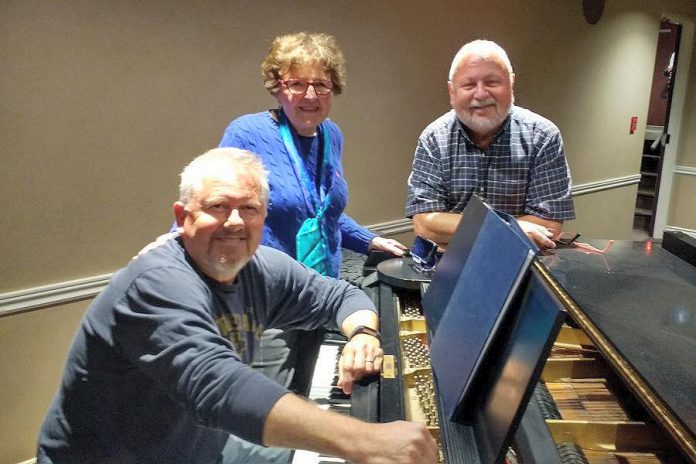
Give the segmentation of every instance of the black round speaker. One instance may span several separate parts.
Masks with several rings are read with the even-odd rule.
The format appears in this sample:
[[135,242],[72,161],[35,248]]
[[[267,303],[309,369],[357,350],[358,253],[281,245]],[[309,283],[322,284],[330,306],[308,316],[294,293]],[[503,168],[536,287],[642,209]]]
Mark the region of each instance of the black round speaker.
[[592,25],[597,23],[602,16],[605,4],[605,0],[583,0],[583,11],[585,18],[588,23]]

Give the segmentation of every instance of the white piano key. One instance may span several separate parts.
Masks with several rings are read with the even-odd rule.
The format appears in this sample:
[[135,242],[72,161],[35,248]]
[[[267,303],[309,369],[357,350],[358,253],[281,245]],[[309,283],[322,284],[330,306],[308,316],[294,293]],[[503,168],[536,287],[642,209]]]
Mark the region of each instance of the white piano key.
[[[323,344],[320,349],[309,394],[309,398],[316,403],[321,409],[330,410],[342,414],[350,414],[350,403],[337,403],[329,397],[336,388],[333,383],[337,373],[337,364],[340,353],[343,347],[343,343],[332,343],[328,344]],[[293,457],[292,464],[312,464],[335,463],[345,463],[346,461],[340,458],[322,455],[315,452],[304,450],[296,450]]]
[[319,453],[303,450],[296,450],[293,457],[292,464],[314,464],[319,462]]
[[322,399],[328,399],[330,392],[333,387],[332,383],[336,373],[337,361],[341,347],[337,345],[329,345],[323,344],[320,349],[310,390],[309,398],[313,400]]

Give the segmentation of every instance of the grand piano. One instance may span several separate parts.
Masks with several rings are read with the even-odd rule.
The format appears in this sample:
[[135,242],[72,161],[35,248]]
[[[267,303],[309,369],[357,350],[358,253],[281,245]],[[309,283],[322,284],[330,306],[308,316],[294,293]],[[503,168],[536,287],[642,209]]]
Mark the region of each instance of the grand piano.
[[[442,447],[441,461],[447,463],[668,463],[696,462],[696,268],[652,242],[585,240],[587,247],[568,246],[537,257],[528,271],[511,314],[520,314],[532,307],[555,306],[565,319],[559,330],[550,330],[553,344],[536,347],[540,359],[523,358],[524,367],[515,366],[515,347],[525,346],[524,335],[507,328],[506,337],[500,338],[481,369],[466,418],[457,419],[443,413],[439,389],[427,357],[432,335],[424,302],[435,277],[400,271],[412,268],[409,258],[384,261],[363,282],[364,289],[379,305],[386,365],[383,374],[356,389],[351,400],[351,414],[370,421],[415,420],[425,423]],[[505,382],[504,372],[519,372],[512,384]],[[454,362],[450,369],[462,368]]]
[[[380,309],[386,366],[381,376],[364,380],[349,399],[330,385],[341,343],[340,337],[322,348],[329,356],[322,361],[326,369],[317,368],[312,397],[324,406],[370,421],[415,420],[425,423],[443,448],[441,463],[496,463],[696,463],[696,364],[693,359],[696,354],[696,268],[693,264],[696,242],[682,233],[666,233],[661,247],[652,241],[640,242],[600,240],[582,240],[589,246],[569,246],[536,257],[521,287],[515,310],[520,314],[525,295],[536,295],[536,306],[556,307],[564,316],[563,325],[554,334],[552,346],[541,350],[540,359],[529,360],[513,391],[495,379],[512,347],[492,349],[486,372],[493,373],[479,378],[473,391],[479,415],[457,422],[443,415],[429,357],[429,320],[422,304],[439,300],[427,295],[434,276],[405,271],[413,270],[410,258],[396,260],[370,256],[367,261],[353,258],[351,279],[371,296]],[[297,452],[293,464],[344,462],[313,453]],[[494,429],[482,406],[493,401],[507,412]],[[509,335],[498,344],[515,345]],[[456,254],[468,253],[454,245]],[[452,275],[461,271],[450,265]]]

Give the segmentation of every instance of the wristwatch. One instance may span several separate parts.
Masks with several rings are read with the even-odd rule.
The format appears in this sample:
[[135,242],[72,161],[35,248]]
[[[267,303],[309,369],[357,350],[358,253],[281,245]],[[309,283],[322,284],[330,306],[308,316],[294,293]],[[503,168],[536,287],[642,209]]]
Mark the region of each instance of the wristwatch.
[[370,327],[362,325],[358,325],[360,326],[355,327],[348,338],[350,340],[355,336],[359,334],[367,334],[372,336],[376,338],[381,342],[381,335],[379,331]]

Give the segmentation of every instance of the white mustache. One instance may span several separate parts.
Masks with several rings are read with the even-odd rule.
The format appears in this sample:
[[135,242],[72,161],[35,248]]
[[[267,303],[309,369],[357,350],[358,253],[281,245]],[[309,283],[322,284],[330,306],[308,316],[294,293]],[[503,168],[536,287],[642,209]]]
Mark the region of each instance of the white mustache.
[[487,106],[492,105],[497,105],[497,104],[496,100],[491,97],[488,98],[484,100],[472,100],[472,103],[470,104],[470,108],[478,108]]

